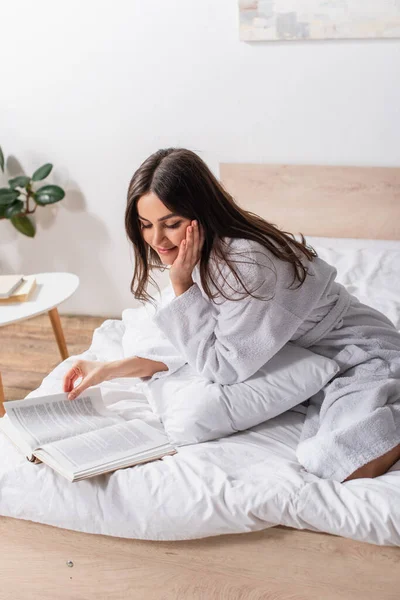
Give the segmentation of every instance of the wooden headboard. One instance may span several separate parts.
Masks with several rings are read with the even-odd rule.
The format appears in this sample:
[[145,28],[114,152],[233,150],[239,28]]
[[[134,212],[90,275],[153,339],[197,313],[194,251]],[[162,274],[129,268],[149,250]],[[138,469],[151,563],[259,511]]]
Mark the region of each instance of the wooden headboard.
[[302,233],[309,236],[324,237],[400,240],[400,168],[378,167],[348,167],[220,163],[220,179],[225,188],[234,198],[241,207],[256,213],[281,229],[296,234]]

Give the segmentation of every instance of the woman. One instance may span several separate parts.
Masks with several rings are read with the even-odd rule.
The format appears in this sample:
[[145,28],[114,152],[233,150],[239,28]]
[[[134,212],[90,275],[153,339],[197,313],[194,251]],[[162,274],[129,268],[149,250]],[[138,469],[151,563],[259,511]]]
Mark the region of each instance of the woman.
[[[310,401],[297,453],[299,460],[307,470],[321,477],[342,481],[363,477],[376,477],[386,472],[400,457],[400,334],[383,314],[361,303],[335,280],[336,270],[318,257],[301,235],[301,242],[258,216],[239,207],[197,155],[189,150],[171,148],[156,152],[147,159],[134,174],[130,183],[125,218],[126,232],[135,249],[135,270],[130,291],[142,302],[153,301],[146,291],[151,269],[169,267],[169,275],[175,297],[155,314],[154,321],[180,356],[205,378],[226,385],[239,384],[249,378],[289,341],[335,360],[341,366],[338,374]],[[168,361],[136,357],[106,363],[78,360],[65,376],[63,386],[71,399],[88,387],[116,377],[156,377],[168,370]],[[74,382],[81,377],[81,383],[74,389]]]

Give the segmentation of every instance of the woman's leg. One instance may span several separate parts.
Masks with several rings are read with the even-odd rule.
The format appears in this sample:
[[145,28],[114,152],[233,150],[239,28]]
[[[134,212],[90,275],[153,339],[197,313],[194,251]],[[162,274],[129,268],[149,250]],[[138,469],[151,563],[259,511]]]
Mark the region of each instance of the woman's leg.
[[356,470],[343,481],[345,482],[353,479],[364,478],[373,478],[378,477],[386,473],[400,458],[400,444],[399,444],[388,452]]
[[392,352],[376,348],[363,349],[359,346],[351,344],[333,358],[341,363],[341,372],[318,394],[310,400],[304,428],[307,424],[307,418],[315,413],[313,420],[314,427],[309,426],[299,444],[296,453],[299,461],[306,470],[324,479],[331,479],[341,482],[363,477],[376,477],[385,473],[400,457],[400,351],[396,350]]
[[336,360],[340,367],[339,373],[314,397],[310,399],[301,439],[297,451],[297,457],[306,470],[324,479],[331,479],[340,482],[363,477],[376,477],[384,474],[400,457],[400,334],[382,314],[354,299],[342,321],[310,350]]

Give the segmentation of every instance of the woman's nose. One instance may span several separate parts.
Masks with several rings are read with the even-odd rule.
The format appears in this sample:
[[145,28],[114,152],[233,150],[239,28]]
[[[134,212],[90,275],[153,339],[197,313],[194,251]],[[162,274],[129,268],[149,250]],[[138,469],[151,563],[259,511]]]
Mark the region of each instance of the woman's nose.
[[158,246],[161,245],[162,240],[165,238],[164,232],[162,231],[154,231],[153,240],[153,244],[154,246]]

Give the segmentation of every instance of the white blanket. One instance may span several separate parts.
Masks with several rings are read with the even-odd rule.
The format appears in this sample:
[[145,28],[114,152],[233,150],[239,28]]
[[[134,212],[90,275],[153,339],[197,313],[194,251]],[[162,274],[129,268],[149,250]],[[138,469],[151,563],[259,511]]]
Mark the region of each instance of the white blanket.
[[[385,475],[376,479],[355,480],[343,484],[319,478],[306,472],[298,463],[295,453],[303,423],[302,407],[295,408],[248,430],[212,441],[180,447],[177,454],[157,461],[72,484],[43,464],[33,465],[22,456],[4,436],[0,434],[0,514],[86,532],[133,538],[157,540],[177,540],[259,530],[279,524],[330,533],[377,544],[400,545],[400,476],[398,464]],[[126,378],[104,382],[101,387],[105,403],[113,410],[130,413],[157,427],[163,427],[151,409],[144,393],[147,384],[137,379]],[[107,320],[94,333],[91,348],[78,357],[94,360],[115,360],[125,356],[123,341],[128,326],[134,335],[136,312],[124,311],[122,320]],[[56,367],[28,397],[61,392],[63,376],[78,356],[72,356]]]

